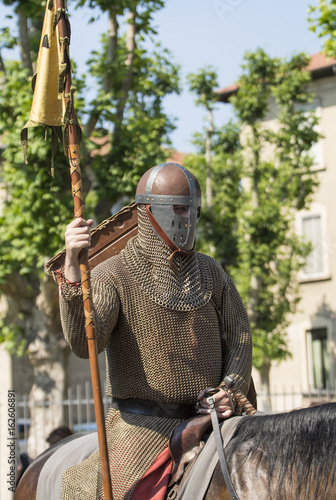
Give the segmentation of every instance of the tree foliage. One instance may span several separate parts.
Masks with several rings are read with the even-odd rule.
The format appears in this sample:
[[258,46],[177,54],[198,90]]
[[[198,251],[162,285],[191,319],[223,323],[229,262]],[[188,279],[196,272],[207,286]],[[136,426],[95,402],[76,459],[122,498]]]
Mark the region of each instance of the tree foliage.
[[[75,74],[75,107],[84,131],[81,156],[87,216],[93,216],[99,221],[110,215],[111,206],[122,197],[132,199],[137,181],[148,167],[165,160],[164,146],[170,144],[169,135],[175,125],[163,110],[163,101],[167,94],[179,92],[179,70],[172,57],[155,39],[153,13],[164,6],[161,0],[120,0],[114,3],[99,0],[69,2],[68,8],[88,6],[92,9],[93,20],[106,11],[116,31],[107,31],[102,36],[100,49],[87,55],[87,72],[95,82],[96,94],[88,100],[85,88],[85,76]],[[32,293],[32,300],[39,295],[44,262],[62,248],[65,226],[73,217],[69,167],[63,154],[58,152],[55,161],[55,177],[50,176],[51,140],[43,137],[43,130],[37,129],[30,132],[28,148],[28,165],[24,166],[20,143],[20,130],[28,119],[32,98],[30,82],[36,60],[46,1],[2,0],[3,5],[12,7],[11,15],[17,20],[17,33],[11,33],[5,27],[0,38],[0,134],[2,147],[0,161],[1,187],[3,201],[1,211],[0,279],[3,293],[6,294],[6,285],[14,272],[24,276]],[[20,60],[1,59],[1,50],[14,48],[20,46]],[[106,150],[101,156],[96,142],[103,138]],[[23,44],[22,35],[28,32],[28,40]],[[31,58],[31,69],[23,63]],[[16,331],[13,317],[11,332]],[[4,334],[2,329],[2,341],[10,337]],[[75,71],[77,61],[72,61]]]
[[208,110],[214,110],[214,103],[218,100],[218,96],[214,93],[214,88],[218,87],[218,80],[216,72],[212,67],[207,66],[207,67],[200,69],[198,73],[191,74],[187,75],[187,80],[189,84],[189,90],[197,96],[195,101],[196,105],[200,105],[204,106]]
[[319,38],[323,39],[323,50],[328,56],[336,58],[336,0],[319,0],[319,4],[316,6],[309,6],[309,15],[308,20],[310,24],[310,30],[317,34]]
[[[69,164],[62,151],[58,151],[54,161],[54,177],[50,176],[51,139],[44,140],[42,129],[29,130],[28,165],[24,165],[20,142],[20,131],[29,117],[32,98],[30,86],[36,63],[46,2],[38,0],[1,0],[2,6],[9,8],[17,26],[15,33],[5,28],[0,34],[0,187],[1,202],[0,288],[2,309],[0,313],[0,342],[4,342],[16,354],[27,353],[34,370],[34,381],[29,399],[60,399],[64,392],[69,351],[62,333],[58,309],[58,293],[56,285],[44,273],[44,263],[64,246],[64,230],[73,217]],[[157,41],[153,20],[153,14],[165,4],[160,0],[117,0],[113,2],[102,0],[77,0],[68,2],[68,8],[76,15],[74,8],[89,7],[92,11],[92,23],[103,14],[108,17],[108,28],[101,38],[100,49],[87,54],[86,74],[90,75],[93,94],[86,91],[86,77],[76,73],[76,61],[72,60],[75,91],[75,107],[84,133],[80,149],[86,217],[92,216],[99,222],[111,214],[111,208],[121,197],[125,204],[132,198],[139,179],[145,170],[165,159],[164,147],[170,144],[169,135],[175,126],[163,109],[163,100],[167,94],[179,92],[179,70],[172,57]],[[36,410],[31,417],[31,435],[36,427],[51,431],[51,427],[61,423],[62,414],[54,415],[54,421],[46,422],[42,410]],[[20,58],[2,58],[3,49],[19,49]],[[35,450],[43,451],[45,444],[43,439]]]
[[[243,194],[241,185],[242,171],[242,153],[240,143],[240,129],[236,123],[230,122],[218,130],[215,126],[212,136],[211,185],[213,202],[211,209],[203,202],[202,214],[198,231],[197,250],[212,256],[225,267],[233,267],[237,262],[237,235],[236,230],[238,222],[237,218],[238,210]],[[205,144],[207,137],[207,129],[203,132],[195,135],[194,143],[199,153],[187,156],[184,165],[196,174],[202,186],[206,186],[207,169],[205,151]]]
[[[296,235],[294,226],[295,212],[308,207],[317,184],[317,180],[312,168],[313,160],[309,152],[318,139],[316,114],[307,110],[313,97],[307,90],[311,75],[305,70],[309,59],[303,54],[295,55],[287,60],[271,58],[259,48],[255,53],[247,53],[242,68],[242,74],[238,81],[239,91],[230,98],[237,121],[221,129],[214,129],[212,154],[214,203],[213,213],[206,212],[205,221],[200,229],[200,248],[204,251],[215,248],[214,254],[234,277],[248,310],[253,331],[254,345],[253,363],[260,371],[266,383],[271,362],[279,362],[290,355],[286,338],[289,314],[294,312],[299,300],[297,274],[311,248]],[[204,135],[198,135],[197,140],[201,154],[190,159],[204,182]]]

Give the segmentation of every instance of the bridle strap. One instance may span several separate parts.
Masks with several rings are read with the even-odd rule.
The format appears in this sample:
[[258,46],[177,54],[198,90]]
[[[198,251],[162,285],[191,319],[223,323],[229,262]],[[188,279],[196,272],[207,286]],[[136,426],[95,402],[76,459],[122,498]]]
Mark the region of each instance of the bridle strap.
[[[231,480],[224,452],[223,441],[219,426],[217,414],[215,407],[215,403],[213,394],[207,395],[207,399],[210,409],[211,418],[213,429],[214,435],[219,461],[223,476],[228,490],[232,500],[239,500],[238,496]],[[208,394],[212,390],[207,390]],[[214,391],[218,392],[216,389]]]

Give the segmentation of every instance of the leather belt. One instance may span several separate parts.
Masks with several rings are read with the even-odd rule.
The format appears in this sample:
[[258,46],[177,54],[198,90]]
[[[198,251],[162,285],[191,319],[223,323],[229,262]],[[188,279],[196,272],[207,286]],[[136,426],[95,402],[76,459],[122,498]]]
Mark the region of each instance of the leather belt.
[[196,416],[196,409],[194,405],[165,403],[133,398],[121,399],[123,398],[113,397],[111,406],[116,410],[145,415],[178,419],[187,419]]

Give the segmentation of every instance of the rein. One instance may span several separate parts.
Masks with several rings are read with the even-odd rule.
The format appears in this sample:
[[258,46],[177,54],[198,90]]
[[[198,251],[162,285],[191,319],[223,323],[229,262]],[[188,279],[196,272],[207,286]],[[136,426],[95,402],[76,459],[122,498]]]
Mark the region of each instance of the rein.
[[[213,429],[217,451],[221,468],[226,485],[232,500],[240,500],[236,492],[230,477],[224,452],[224,449],[222,437],[219,427],[218,419],[215,407],[215,402],[213,396],[220,390],[216,388],[214,389],[209,389],[206,394],[207,400],[209,405]],[[247,415],[253,415],[256,411],[256,410],[243,393],[237,388],[233,379],[231,376],[225,376],[224,382],[228,389],[232,391],[238,404]]]
[[217,393],[219,389],[209,389],[206,394],[208,403],[210,408],[210,412],[214,435],[220,465],[222,472],[227,488],[232,500],[239,500],[239,496],[237,494],[232,482],[228,468],[227,463],[225,456],[222,436],[220,431],[218,419],[217,414],[215,407],[215,402],[213,397],[215,393]]

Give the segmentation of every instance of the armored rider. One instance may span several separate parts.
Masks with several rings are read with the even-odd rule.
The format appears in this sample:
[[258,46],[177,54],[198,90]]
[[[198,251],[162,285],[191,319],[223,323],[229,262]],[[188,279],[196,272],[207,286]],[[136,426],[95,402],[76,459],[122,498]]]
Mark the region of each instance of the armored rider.
[[[130,240],[120,254],[105,261],[94,268],[91,277],[98,349],[106,353],[107,394],[112,397],[112,404],[106,416],[106,424],[113,494],[115,500],[130,499],[136,483],[140,479],[156,457],[167,445],[170,433],[177,424],[195,414],[195,406],[198,400],[201,414],[210,412],[203,392],[208,388],[222,386],[225,375],[231,375],[242,392],[246,395],[250,384],[252,357],[251,332],[245,308],[232,280],[215,260],[194,250],[197,225],[200,217],[201,193],[199,183],[193,174],[182,166],[172,163],[165,163],[149,169],[140,180],[136,194],[138,217],[138,235]],[[80,283],[79,252],[90,245],[90,232],[91,220],[75,219],[67,228],[65,236],[66,260],[62,275],[60,306],[64,334],[73,352],[82,359],[88,357]],[[62,499],[104,498],[98,452],[68,470],[63,474]],[[234,413],[235,405],[232,396],[224,387],[215,395],[217,415],[222,418],[228,418]]]

